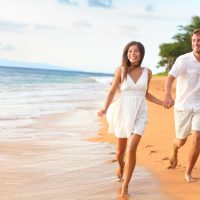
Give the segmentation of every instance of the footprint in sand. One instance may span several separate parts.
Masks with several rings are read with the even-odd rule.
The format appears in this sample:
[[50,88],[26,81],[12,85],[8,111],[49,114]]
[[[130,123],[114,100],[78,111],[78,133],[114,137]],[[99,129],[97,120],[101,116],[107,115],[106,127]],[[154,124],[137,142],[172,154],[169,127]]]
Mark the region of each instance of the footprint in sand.
[[155,146],[153,145],[146,145],[145,148],[149,148]]
[[169,160],[169,157],[163,157],[162,160]]
[[159,151],[155,150],[151,150],[150,153],[157,153]]

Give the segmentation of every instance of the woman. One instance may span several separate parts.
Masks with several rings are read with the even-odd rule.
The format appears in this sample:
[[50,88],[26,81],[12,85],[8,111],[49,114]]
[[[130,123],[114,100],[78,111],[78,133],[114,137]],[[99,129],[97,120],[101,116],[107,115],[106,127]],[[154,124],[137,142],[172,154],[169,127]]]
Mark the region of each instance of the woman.
[[[124,172],[124,180],[121,191],[121,196],[128,195],[128,186],[134,170],[136,163],[136,155],[137,147],[144,132],[145,127],[147,122],[147,105],[145,99],[150,101],[159,105],[163,105],[163,102],[152,95],[148,91],[150,81],[152,74],[151,70],[141,67],[145,52],[144,46],[140,42],[132,41],[125,46],[123,53],[121,66],[116,70],[114,78],[103,108],[98,112],[98,116],[102,117],[105,113],[109,124],[109,132],[114,132],[116,137],[118,138],[118,143],[116,153],[118,164],[117,175],[121,182]],[[112,103],[115,94],[119,87],[120,89],[120,97]],[[126,153],[126,158],[124,163],[125,151]],[[125,167],[125,173],[124,170],[124,165]]]

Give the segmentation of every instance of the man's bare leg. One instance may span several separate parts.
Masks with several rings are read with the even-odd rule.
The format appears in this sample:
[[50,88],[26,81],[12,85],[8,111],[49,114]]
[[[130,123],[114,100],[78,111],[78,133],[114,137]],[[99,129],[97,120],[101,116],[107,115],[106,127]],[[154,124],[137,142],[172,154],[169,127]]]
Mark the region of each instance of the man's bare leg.
[[192,171],[195,165],[199,155],[200,151],[200,131],[193,131],[192,136],[192,145],[190,149],[188,159],[188,163],[185,173],[185,178],[187,182],[192,182],[196,180],[192,177]]
[[184,145],[187,140],[187,138],[185,139],[177,139],[177,138],[173,140],[173,142],[172,151],[170,155],[170,166],[167,168],[175,168],[177,166],[178,162],[178,152],[179,148],[180,148]]

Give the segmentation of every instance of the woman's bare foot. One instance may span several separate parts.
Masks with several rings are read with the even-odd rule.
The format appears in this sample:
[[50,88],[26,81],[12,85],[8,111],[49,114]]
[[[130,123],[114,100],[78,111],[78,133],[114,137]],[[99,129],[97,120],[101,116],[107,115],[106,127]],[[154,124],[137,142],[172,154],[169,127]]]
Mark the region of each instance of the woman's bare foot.
[[118,167],[116,171],[117,178],[119,182],[123,181],[123,175],[124,167]]
[[189,174],[185,174],[185,180],[188,182],[193,182],[197,180],[190,175]]
[[124,167],[125,163],[122,164],[124,165],[119,165],[119,166],[116,171],[116,174],[119,182],[123,181],[123,179]]
[[170,162],[170,166],[167,168],[176,168],[176,167],[178,163],[178,151],[173,151],[170,156],[170,160],[169,158]]
[[130,196],[130,194],[128,192],[128,187],[123,185],[122,186],[120,196],[123,197]]

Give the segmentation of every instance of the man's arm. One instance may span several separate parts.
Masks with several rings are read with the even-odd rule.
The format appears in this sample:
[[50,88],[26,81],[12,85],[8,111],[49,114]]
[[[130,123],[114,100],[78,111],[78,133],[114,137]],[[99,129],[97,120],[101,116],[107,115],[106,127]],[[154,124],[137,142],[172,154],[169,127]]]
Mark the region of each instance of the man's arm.
[[174,101],[171,95],[172,87],[173,83],[175,79],[175,77],[171,75],[168,75],[168,76],[165,83],[165,93],[164,106],[165,108],[169,108],[173,106],[174,102]]

